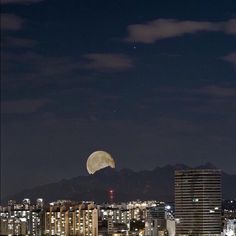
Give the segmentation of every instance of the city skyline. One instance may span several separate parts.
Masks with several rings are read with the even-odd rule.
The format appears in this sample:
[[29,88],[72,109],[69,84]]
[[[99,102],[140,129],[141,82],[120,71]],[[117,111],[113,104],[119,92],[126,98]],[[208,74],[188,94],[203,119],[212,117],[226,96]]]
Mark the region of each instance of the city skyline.
[[1,0],[1,169],[2,195],[6,196],[28,188],[79,176],[87,175],[86,160],[91,153],[97,150],[107,151],[115,160],[117,170],[129,168],[135,171],[151,170],[157,166],[173,165],[181,163],[191,166],[199,166],[209,162],[230,174],[236,175],[236,79],[236,2],[232,0],[220,1],[167,1],[163,2],[155,0],[146,1],[106,0],[71,1],[59,0]]
[[[175,201],[170,201],[156,200],[157,196],[151,198],[146,195],[146,200],[141,200],[117,201],[116,196],[118,191],[110,189],[107,192],[107,201],[104,197],[101,201],[94,201],[94,196],[95,192],[100,191],[95,180],[98,178],[98,174],[94,174],[95,179],[91,182],[97,187],[95,191],[91,189],[89,185],[86,185],[88,191],[92,190],[91,201],[88,197],[82,198],[77,196],[73,201],[68,194],[68,190],[72,187],[67,183],[63,188],[66,198],[60,195],[60,199],[46,200],[43,195],[44,191],[37,192],[33,199],[25,193],[23,195],[28,197],[18,201],[13,198],[9,199],[6,204],[0,204],[0,235],[7,235],[60,236],[142,236],[192,236],[196,235],[201,236],[235,236],[236,232],[236,199],[230,198],[226,200],[222,198],[224,183],[223,179],[224,173],[206,164],[205,168],[201,167],[193,169],[185,167],[175,170],[175,183],[172,187],[175,191]],[[115,181],[114,176],[110,176],[105,172],[106,180],[111,178],[114,185]],[[141,181],[140,186],[136,188],[141,191],[147,187]],[[131,187],[127,187],[123,180],[123,184],[126,188],[126,192],[132,191]],[[163,180],[163,173],[161,173],[162,178],[154,177],[155,181]],[[83,193],[81,186],[74,187]],[[140,177],[135,176],[135,182],[140,181]],[[150,183],[150,188],[156,188],[156,185]],[[161,187],[158,191],[162,190],[165,193],[167,189]],[[51,192],[55,192],[51,185]],[[129,173],[129,178],[133,177]],[[61,189],[56,189],[57,193]]]

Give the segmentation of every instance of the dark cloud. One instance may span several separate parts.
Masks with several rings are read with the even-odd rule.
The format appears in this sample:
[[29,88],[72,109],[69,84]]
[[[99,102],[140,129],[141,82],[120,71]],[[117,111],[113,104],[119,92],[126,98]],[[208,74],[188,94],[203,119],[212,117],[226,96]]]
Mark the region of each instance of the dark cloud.
[[1,13],[1,30],[16,31],[21,30],[23,28],[24,20],[20,17],[13,14]]
[[[29,50],[28,52],[20,53],[12,53],[5,51],[1,52],[2,64],[1,64],[3,76],[9,79],[17,76],[18,80],[20,78],[24,80],[38,80],[48,82],[47,79],[60,78],[68,78],[75,75],[75,73],[78,73],[77,76],[83,74],[83,71],[87,71],[87,73],[98,72],[105,72],[107,73],[119,71],[124,71],[129,69],[133,67],[133,62],[129,57],[122,54],[108,54],[104,53],[96,54],[88,54],[80,58],[76,58],[63,56],[55,56],[57,57],[43,55]],[[13,40],[15,45],[23,44],[23,47],[27,40],[17,41]],[[19,67],[23,68],[19,72]],[[28,43],[34,44],[34,41]]]
[[229,34],[236,34],[236,19],[233,19],[229,20],[227,23],[226,21],[225,28],[225,32]]
[[133,67],[133,61],[127,56],[123,54],[107,53],[90,53],[92,54],[87,54],[83,57],[86,59],[88,59],[88,62],[83,65],[84,68],[97,70],[98,71],[123,71],[129,69]]
[[235,27],[236,29],[236,20],[232,19],[226,22],[221,22],[199,21],[181,21],[174,19],[159,19],[143,24],[139,24],[129,25],[127,29],[128,31],[128,36],[123,41],[130,42],[149,43],[153,43],[156,41],[163,39],[182,36],[186,34],[192,34],[205,31],[206,32],[222,31],[229,34],[235,34],[236,32]]
[[2,101],[1,104],[1,110],[2,114],[28,114],[36,112],[46,104],[50,101],[46,99],[30,100],[25,99],[23,100],[6,101]]
[[31,51],[21,53],[2,53],[3,63],[6,70],[6,77],[10,76],[11,70],[14,78],[15,74],[14,70],[19,66],[25,68],[22,72],[17,72],[17,78],[22,77],[26,80],[50,78],[54,78],[57,76],[69,75],[80,68],[80,63],[74,60],[70,57],[64,57],[60,56],[54,57],[47,56]]
[[208,86],[201,88],[203,89],[196,90],[199,92],[210,96],[225,97],[236,97],[236,88],[218,87],[220,86],[211,85],[213,86]]
[[208,96],[216,99],[221,98],[226,98],[236,97],[236,88],[234,87],[229,87],[217,85],[206,85],[199,88],[174,88],[170,87],[160,89],[160,90],[169,95],[174,94],[180,95],[180,94],[189,96],[193,97],[197,97],[198,99],[202,99],[202,96]]
[[1,0],[1,4],[31,4],[41,2],[45,0]]
[[233,52],[223,57],[222,59],[232,64],[233,64],[234,67],[236,67],[236,52]]
[[35,40],[30,39],[26,38],[17,37],[9,36],[5,36],[7,37],[3,37],[2,40],[1,46],[5,48],[31,48],[35,46],[38,42]]

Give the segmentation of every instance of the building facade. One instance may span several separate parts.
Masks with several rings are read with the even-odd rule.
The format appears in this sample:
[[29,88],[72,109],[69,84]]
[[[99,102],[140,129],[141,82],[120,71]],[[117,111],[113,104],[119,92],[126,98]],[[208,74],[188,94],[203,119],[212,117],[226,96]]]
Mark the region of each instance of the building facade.
[[41,201],[41,205],[40,206],[36,205],[31,205],[29,199],[25,199],[20,203],[16,204],[16,202],[14,201],[10,201],[8,202],[8,206],[1,209],[0,214],[0,235],[26,235],[39,236],[43,234],[43,230],[42,226],[43,222],[43,201]]
[[192,169],[190,170],[179,170],[175,172],[175,208],[176,230],[176,236],[220,236],[221,232],[221,204],[222,200],[221,193],[221,171],[213,169]]
[[51,236],[53,235],[70,236],[74,235],[79,236],[98,236],[98,212],[96,206],[92,203],[81,203],[83,204],[72,205],[74,206],[64,204],[62,205],[51,205],[47,211],[46,209],[45,216],[45,234]]

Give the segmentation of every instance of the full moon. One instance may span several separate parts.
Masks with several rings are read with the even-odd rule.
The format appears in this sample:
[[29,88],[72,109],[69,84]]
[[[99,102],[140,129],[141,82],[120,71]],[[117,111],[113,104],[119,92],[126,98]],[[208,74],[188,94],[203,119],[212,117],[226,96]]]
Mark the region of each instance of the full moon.
[[104,168],[108,167],[115,168],[115,164],[114,160],[109,153],[108,153],[104,151],[95,151],[88,157],[87,162],[87,170],[89,174],[93,174],[97,171]]

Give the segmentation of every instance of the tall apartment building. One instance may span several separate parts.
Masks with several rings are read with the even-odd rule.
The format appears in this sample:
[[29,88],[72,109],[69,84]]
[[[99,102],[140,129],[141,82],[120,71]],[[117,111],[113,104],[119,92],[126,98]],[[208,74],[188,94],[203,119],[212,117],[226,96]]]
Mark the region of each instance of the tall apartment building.
[[99,216],[101,220],[106,221],[110,218],[110,220],[111,218],[113,223],[122,223],[129,224],[131,219],[130,216],[130,211],[128,209],[114,208],[110,207],[108,208],[100,208],[99,211],[100,212]]
[[165,233],[166,228],[165,209],[165,205],[164,203],[160,203],[153,207],[148,207],[146,212],[145,229],[145,235],[149,236],[153,236],[164,235]]
[[97,209],[93,203],[83,203],[76,205],[70,206],[64,205],[56,205],[50,206],[48,210],[45,213],[45,234],[51,236],[53,235],[70,236],[74,235],[79,236],[98,236],[98,213]]
[[177,170],[175,173],[175,207],[176,229],[176,236],[220,236],[221,232],[221,201],[222,203],[221,194],[221,174],[220,170],[212,169],[193,169],[189,170]]
[[43,208],[43,201],[44,200],[40,199],[40,206],[33,205],[31,204],[29,199],[24,199],[22,202],[17,204],[15,201],[10,200],[7,207],[3,207],[0,212],[0,235],[27,235],[38,236],[42,235],[42,231],[43,211],[42,206]]

